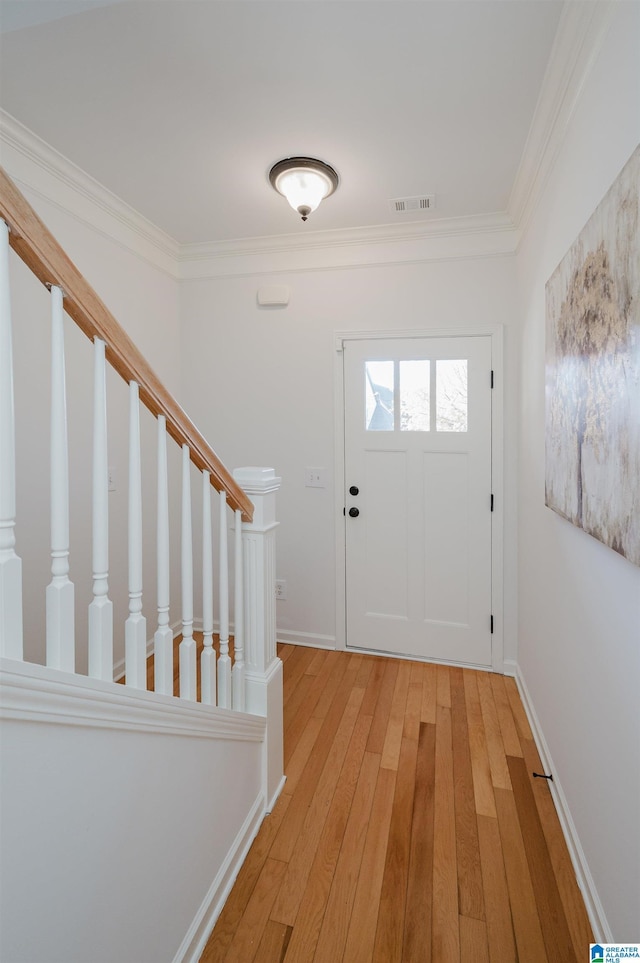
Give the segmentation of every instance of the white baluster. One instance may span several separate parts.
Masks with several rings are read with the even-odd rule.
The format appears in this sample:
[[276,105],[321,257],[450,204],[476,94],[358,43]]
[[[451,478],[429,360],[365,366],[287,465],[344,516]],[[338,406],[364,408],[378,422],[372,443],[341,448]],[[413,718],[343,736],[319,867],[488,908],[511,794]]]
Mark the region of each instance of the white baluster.
[[193,568],[192,545],[191,496],[190,485],[190,454],[188,445],[184,444],[182,448],[182,514],[181,549],[182,622],[182,640],[179,647],[180,691],[180,698],[196,701],[196,645],[193,635]]
[[218,661],[218,706],[225,708],[231,708],[232,703],[231,688],[231,662],[229,654],[229,614],[228,589],[227,517],[226,510],[226,492],[221,491],[219,501],[220,508],[219,529],[219,587],[220,655]]
[[125,650],[126,684],[141,689],[147,689],[146,652],[146,619],[142,613],[142,596],[143,586],[142,563],[142,504],[139,399],[139,388],[137,382],[131,381],[129,395],[129,472],[128,539],[129,615],[125,624]]
[[52,318],[51,341],[51,427],[50,479],[52,579],[46,590],[46,662],[48,666],[69,672],[75,672],[74,605],[74,586],[69,577],[69,483],[63,311],[63,291],[54,285],[51,289]]
[[154,636],[154,687],[156,692],[173,695],[173,637],[169,622],[170,591],[169,542],[169,515],[166,416],[158,415],[157,488],[157,597],[158,619],[157,629]]
[[10,293],[9,284],[9,229],[4,221],[0,219],[0,655],[17,660],[23,660],[22,587],[22,564],[14,549],[16,508],[15,489],[15,434]]
[[245,711],[245,673],[244,650],[244,610],[243,585],[242,521],[242,513],[238,508],[235,512],[235,581],[234,604],[234,662],[232,671],[233,693],[233,708],[239,711]]
[[113,624],[112,603],[108,597],[108,475],[105,342],[95,337],[94,344],[94,402],[93,443],[93,502],[92,506],[93,526],[93,600],[89,607],[89,675],[106,681],[113,680]]
[[213,645],[213,572],[212,549],[211,516],[211,494],[210,475],[209,471],[202,471],[202,493],[203,497],[202,508],[203,570],[203,639],[204,645],[201,657],[201,700],[203,704],[216,705],[216,657]]

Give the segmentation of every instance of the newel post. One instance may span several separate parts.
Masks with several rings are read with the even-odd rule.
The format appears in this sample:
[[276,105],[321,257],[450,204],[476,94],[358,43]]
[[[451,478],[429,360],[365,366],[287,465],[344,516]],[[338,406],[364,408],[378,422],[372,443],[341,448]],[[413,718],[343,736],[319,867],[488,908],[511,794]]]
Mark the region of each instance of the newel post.
[[282,663],[276,652],[275,566],[276,496],[281,480],[271,468],[249,467],[234,470],[234,478],[254,504],[253,522],[242,524],[243,573],[244,577],[244,641],[246,693],[246,711],[267,717],[267,727],[263,779],[267,809],[271,810],[283,783],[283,682]]

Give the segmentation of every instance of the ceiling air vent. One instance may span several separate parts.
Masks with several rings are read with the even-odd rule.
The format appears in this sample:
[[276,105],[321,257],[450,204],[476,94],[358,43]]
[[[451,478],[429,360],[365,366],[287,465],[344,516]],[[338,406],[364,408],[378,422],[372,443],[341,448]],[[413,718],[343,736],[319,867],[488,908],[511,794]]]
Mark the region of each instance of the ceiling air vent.
[[390,208],[392,213],[397,214],[420,212],[426,212],[434,208],[436,198],[435,194],[427,194],[418,196],[393,199],[389,201]]

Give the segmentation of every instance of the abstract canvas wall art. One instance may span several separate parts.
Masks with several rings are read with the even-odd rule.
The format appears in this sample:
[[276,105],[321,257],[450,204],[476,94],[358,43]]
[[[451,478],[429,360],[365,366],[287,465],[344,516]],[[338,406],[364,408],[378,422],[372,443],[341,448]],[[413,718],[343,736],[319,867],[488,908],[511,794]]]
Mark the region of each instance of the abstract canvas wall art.
[[548,507],[636,564],[640,563],[640,150],[639,146],[546,284],[546,353],[545,500]]

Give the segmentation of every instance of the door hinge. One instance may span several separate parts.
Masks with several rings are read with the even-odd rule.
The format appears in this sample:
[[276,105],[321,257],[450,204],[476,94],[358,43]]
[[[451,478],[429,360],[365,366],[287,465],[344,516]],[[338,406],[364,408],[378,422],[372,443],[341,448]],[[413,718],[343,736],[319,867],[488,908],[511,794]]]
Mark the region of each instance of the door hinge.
[[491,493],[490,500],[490,509],[492,513],[494,510],[494,495],[495,494]]
[[492,614],[490,617],[490,633],[493,634],[494,632],[494,618]]
[[491,370],[491,389],[495,388],[494,387],[494,372],[495,371]]

